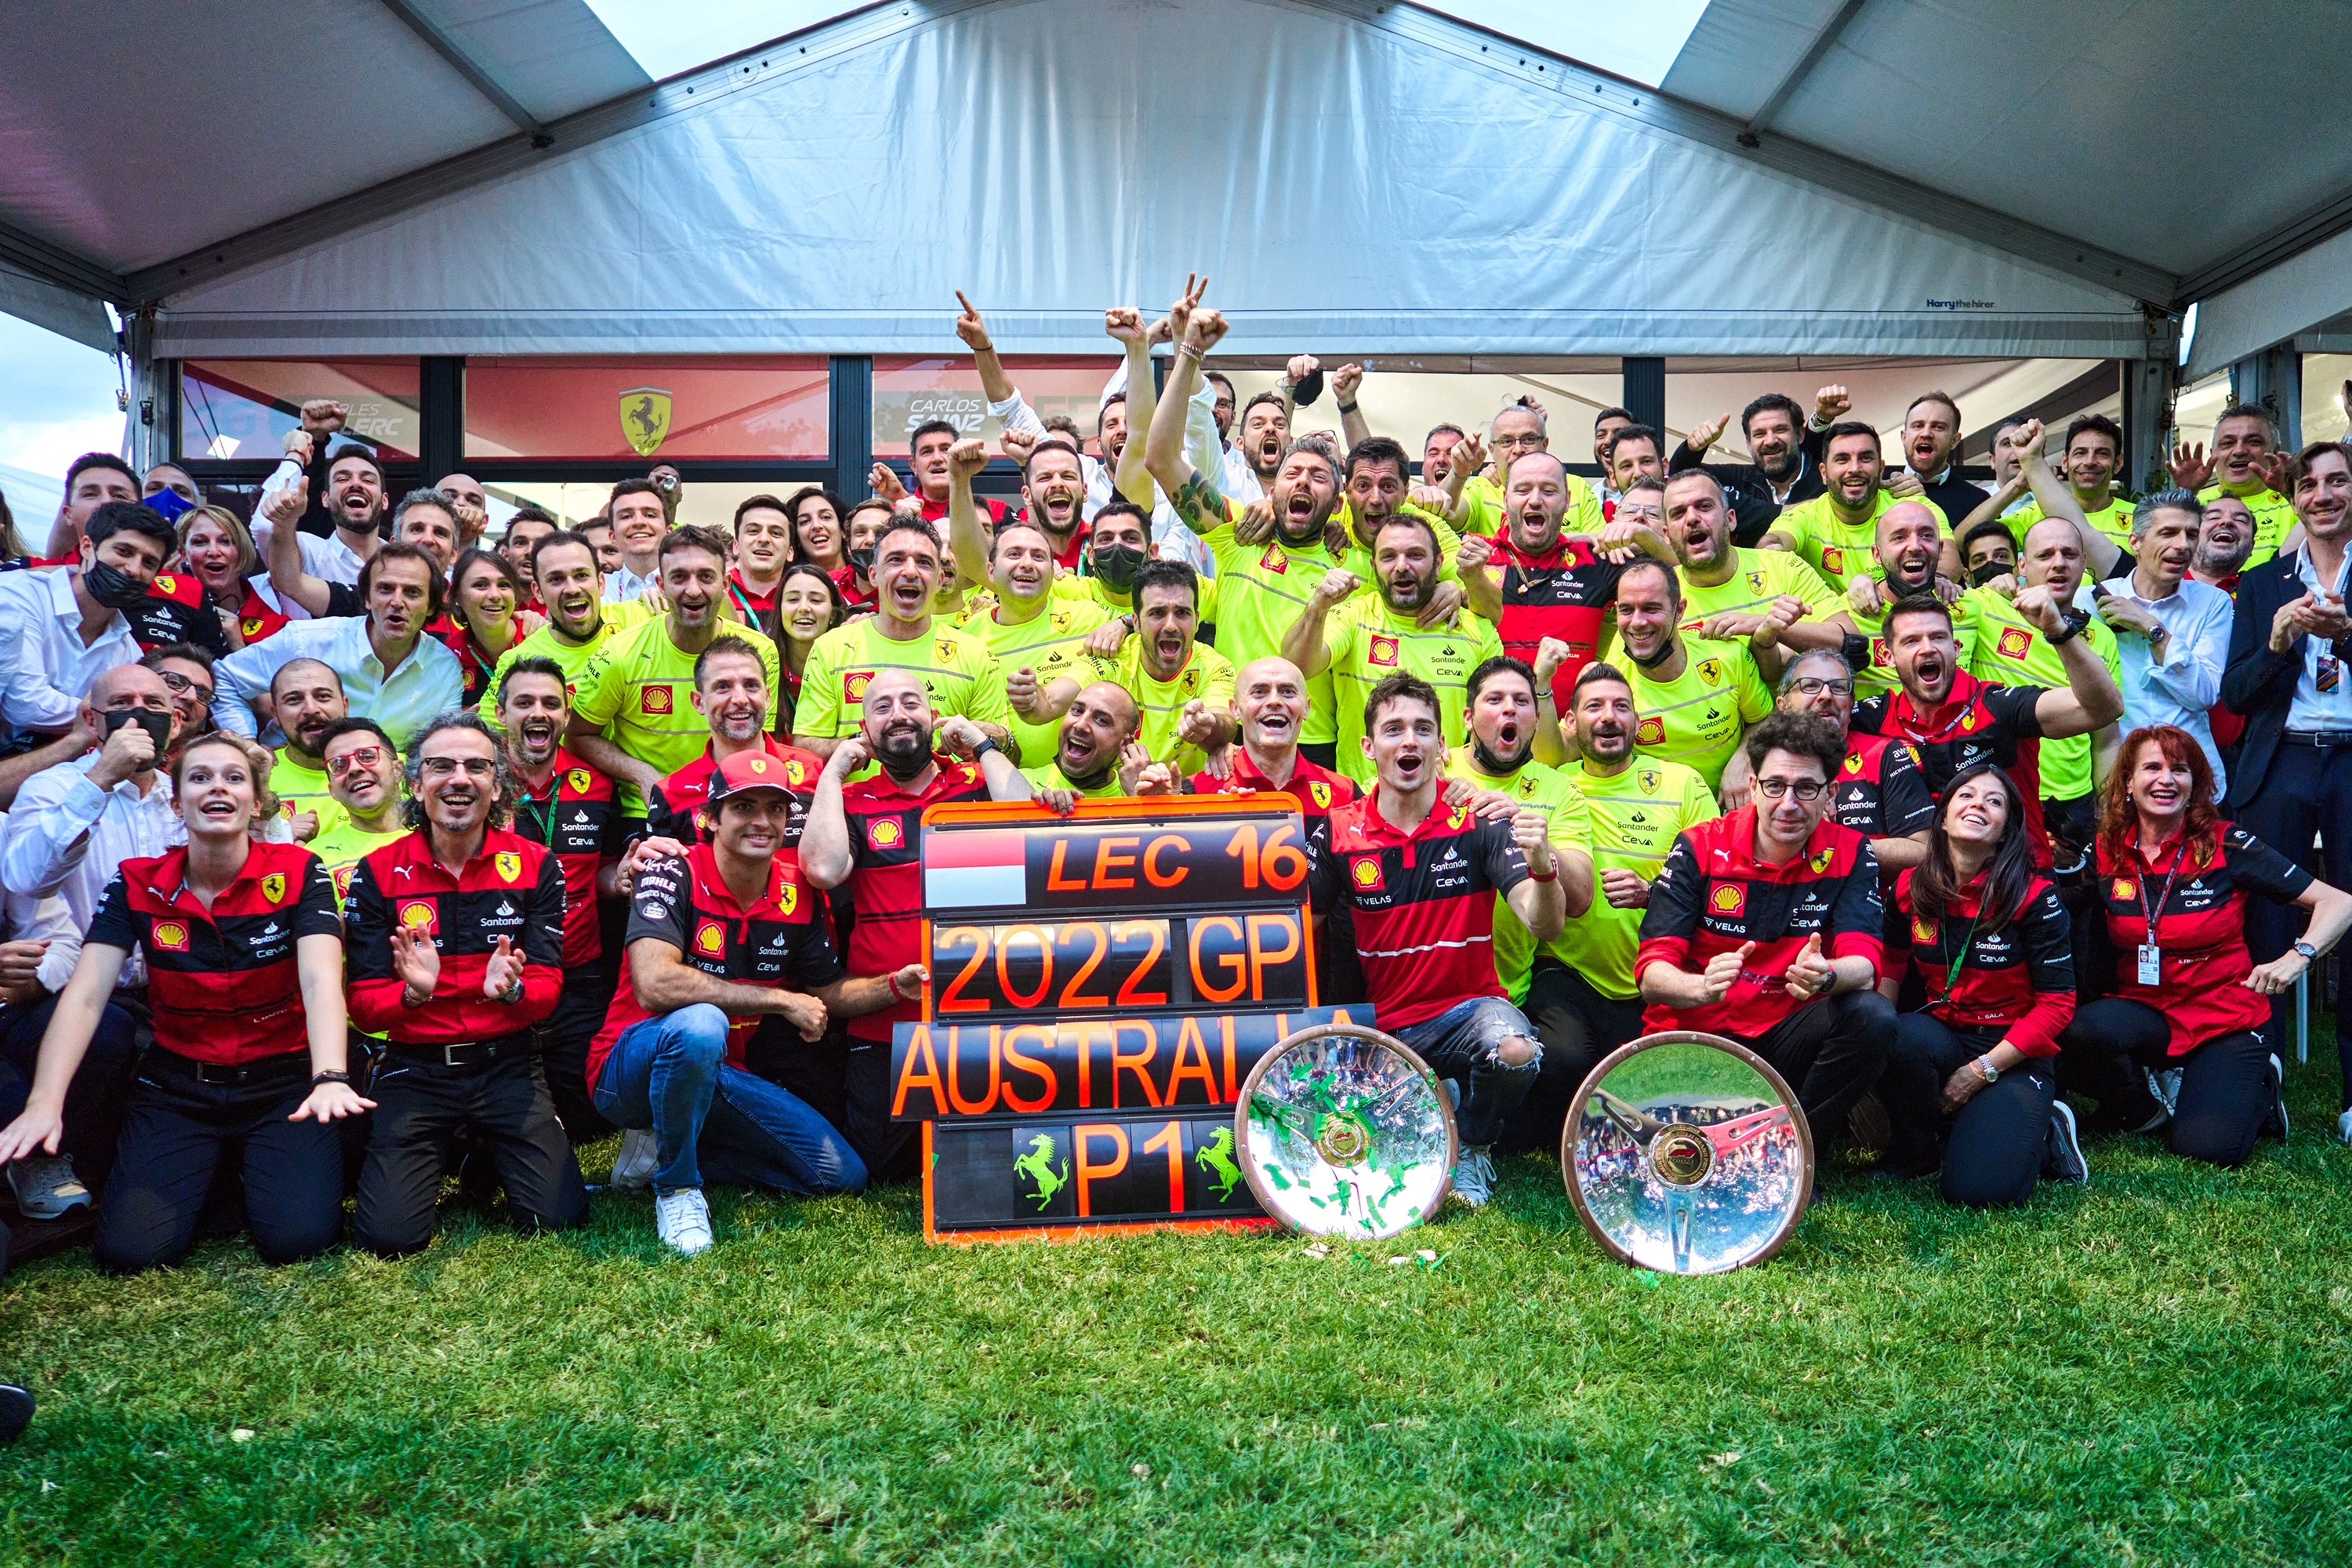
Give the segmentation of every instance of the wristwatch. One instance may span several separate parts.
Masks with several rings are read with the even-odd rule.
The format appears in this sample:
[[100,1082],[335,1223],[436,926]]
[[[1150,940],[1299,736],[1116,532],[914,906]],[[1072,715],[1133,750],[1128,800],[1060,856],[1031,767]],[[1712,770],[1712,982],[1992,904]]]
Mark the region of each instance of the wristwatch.
[[2303,956],[2308,963],[2316,962],[2319,952],[2314,944],[2305,940],[2298,940],[2292,945],[2292,951]]
[[992,738],[983,734],[982,738],[971,749],[972,762],[977,763],[986,754],[992,752],[1001,753],[1002,749]]
[[2062,646],[2082,633],[2086,627],[2091,618],[2088,613],[2079,610],[2068,610],[2063,614],[2063,626],[2059,632],[2049,637],[2048,641],[2052,647]]
[[2000,1074],[2000,1069],[1992,1064],[1988,1054],[1976,1058],[1972,1064],[1988,1086],[1997,1081]]

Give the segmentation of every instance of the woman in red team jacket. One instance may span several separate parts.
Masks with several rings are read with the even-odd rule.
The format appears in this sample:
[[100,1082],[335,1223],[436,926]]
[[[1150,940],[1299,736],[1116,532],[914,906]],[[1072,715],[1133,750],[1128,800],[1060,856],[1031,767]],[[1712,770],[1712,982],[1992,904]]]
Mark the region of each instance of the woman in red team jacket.
[[249,1226],[265,1263],[291,1262],[329,1247],[341,1231],[344,1163],[336,1121],[373,1108],[350,1086],[341,928],[332,886],[319,858],[299,846],[254,842],[254,825],[275,820],[278,804],[266,786],[269,755],[249,739],[216,733],[192,742],[171,764],[174,805],[187,826],[188,843],[157,857],[125,859],[108,888],[44,1039],[26,1110],[0,1134],[0,1163],[58,1142],[65,1091],[133,951],[143,955],[156,1047],[142,1060],[92,1245],[99,1266],[118,1273],[179,1262],[192,1247],[215,1173],[225,1159],[240,1163]]
[[1899,1016],[1895,1044],[1878,1089],[1896,1134],[1885,1167],[1892,1173],[1919,1175],[1940,1165],[1946,1200],[1977,1208],[2025,1203],[2047,1163],[2070,1180],[2087,1180],[2070,1109],[2057,1098],[2053,1069],[2059,1036],[2076,1010],[2070,921],[2051,881],[2034,871],[2023,801],[2005,772],[1987,763],[1960,773],[1946,790],[1923,864],[1900,873],[1886,922],[1887,965],[1880,987],[1893,1000],[1901,985],[1900,954],[1920,970],[1927,999],[1924,1009]]
[[[2282,1063],[2263,1034],[2272,1019],[2269,998],[2285,993],[2352,923],[2352,896],[2326,884],[2218,814],[2210,766],[2200,742],[2180,728],[2153,725],[2127,735],[2104,793],[2095,868],[2107,941],[2116,953],[2114,994],[2083,1005],[2061,1040],[2065,1083],[2100,1101],[2093,1127],[2152,1131],[2170,1120],[2173,1152],[2230,1168],[2244,1163],[2262,1131],[2287,1132]],[[2284,956],[2257,967],[2244,942],[2248,894],[2311,911],[2305,937]]]

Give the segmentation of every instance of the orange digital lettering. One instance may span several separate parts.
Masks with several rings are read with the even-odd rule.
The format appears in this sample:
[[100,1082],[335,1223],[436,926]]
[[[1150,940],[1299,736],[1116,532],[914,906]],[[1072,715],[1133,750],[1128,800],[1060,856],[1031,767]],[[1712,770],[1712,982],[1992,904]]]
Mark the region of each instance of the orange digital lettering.
[[1065,876],[1065,857],[1067,846],[1066,840],[1057,840],[1054,846],[1049,864],[1046,890],[1055,892],[1081,892],[1087,890],[1087,885],[1084,880],[1071,880]]
[[959,1044],[962,1031],[960,1027],[948,1030],[948,1049],[945,1079],[950,1102],[958,1114],[975,1116],[987,1114],[994,1109],[1001,1080],[998,1028],[991,1026],[988,1032],[988,1080],[986,1095],[976,1100],[969,1101],[963,1097],[958,1077],[958,1068],[961,1054]]
[[[1111,1093],[1113,1109],[1124,1109],[1119,1093],[1119,1075],[1123,1072],[1133,1074],[1139,1085],[1146,1103],[1154,1110],[1162,1107],[1164,1101],[1151,1080],[1150,1069],[1156,1058],[1157,1032],[1149,1023],[1122,1022],[1112,1025],[1112,1072]],[[1139,1031],[1143,1043],[1139,1052],[1124,1052],[1119,1046],[1120,1037],[1129,1030]]]
[[1164,1152],[1169,1177],[1169,1213],[1182,1213],[1184,1208],[1184,1171],[1182,1158],[1182,1122],[1171,1121],[1165,1124],[1160,1131],[1142,1145],[1142,1152]]
[[[1248,917],[1248,941],[1251,1000],[1265,1001],[1265,972],[1267,967],[1295,959],[1301,950],[1301,932],[1296,913],[1285,911],[1277,913],[1253,914]],[[1278,952],[1267,952],[1261,944],[1261,931],[1269,927],[1280,932],[1285,943]]]
[[1222,1103],[1217,1079],[1195,1018],[1187,1016],[1181,1022],[1169,1077],[1165,1104],[1172,1106],[1179,1102],[1179,1086],[1188,1080],[1197,1080],[1205,1092],[1207,1104]]
[[904,1066],[894,1094],[892,1114],[894,1118],[905,1114],[909,1095],[916,1088],[928,1086],[931,1099],[931,1116],[943,1115],[947,1095],[934,1050],[930,1030],[927,1026],[918,1025],[911,1035]]
[[[1055,1037],[1054,1030],[1045,1026],[1029,1024],[1015,1026],[1003,1033],[1002,1043],[1003,1078],[1003,1095],[1008,1108],[1021,1114],[1034,1114],[1050,1108],[1058,1093],[1058,1079],[1050,1062],[1027,1056],[1018,1048],[1024,1035],[1034,1035],[1043,1051],[1051,1054]],[[1035,1078],[1044,1085],[1041,1094],[1034,1100],[1024,1100],[1016,1095],[1011,1076],[1017,1072]]]
[[1171,848],[1181,853],[1189,847],[1188,840],[1180,835],[1168,834],[1155,838],[1145,851],[1142,863],[1145,878],[1154,888],[1170,889],[1177,887],[1189,877],[1189,867],[1179,865],[1171,873],[1161,868],[1160,858],[1163,852]]
[[1239,996],[1247,982],[1245,963],[1238,952],[1228,952],[1215,960],[1217,965],[1227,970],[1234,978],[1231,985],[1221,988],[1210,984],[1203,971],[1202,962],[1205,936],[1211,930],[1222,928],[1238,947],[1244,940],[1241,923],[1231,917],[1219,915],[1192,920],[1190,927],[1190,958],[1192,984],[1197,995],[1205,1002],[1220,1005],[1231,1003]]
[[[1076,1182],[1077,1192],[1076,1204],[1078,1217],[1091,1217],[1091,1182],[1111,1178],[1126,1171],[1131,1151],[1127,1131],[1118,1123],[1104,1124],[1082,1124],[1073,1128],[1071,1135],[1076,1156]],[[1116,1147],[1116,1163],[1106,1165],[1095,1165],[1091,1158],[1091,1143],[1099,1137],[1110,1140]]]
[[[1038,927],[1024,925],[1005,930],[997,937],[995,968],[1001,994],[1011,1006],[1024,1010],[1034,1009],[1042,1004],[1052,984],[1054,967],[1054,944],[1045,932]],[[1015,942],[1025,936],[1039,946],[1042,973],[1034,992],[1025,994],[1017,993],[1009,976],[1009,959]]]
[[1093,872],[1093,888],[1099,890],[1131,889],[1136,884],[1133,875],[1113,876],[1114,872],[1131,871],[1138,862],[1137,850],[1141,843],[1140,837],[1134,836],[1108,836],[1098,840]]

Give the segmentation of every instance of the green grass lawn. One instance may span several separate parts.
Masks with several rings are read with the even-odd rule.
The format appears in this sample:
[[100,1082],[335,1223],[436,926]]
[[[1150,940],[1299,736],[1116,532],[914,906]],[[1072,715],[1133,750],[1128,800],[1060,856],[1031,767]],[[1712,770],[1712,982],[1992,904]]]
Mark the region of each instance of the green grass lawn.
[[[1055,1247],[929,1248],[911,1191],[810,1204],[719,1194],[718,1248],[692,1263],[664,1255],[646,1198],[599,1198],[593,1229],[534,1242],[459,1215],[426,1256],[393,1265],[351,1255],[265,1271],[242,1242],[207,1245],[186,1269],[127,1282],[100,1279],[79,1258],[31,1265],[0,1289],[0,1369],[36,1385],[45,1404],[32,1434],[0,1458],[0,1561],[279,1563],[1756,1562],[2264,1563],[2352,1562],[2352,1422],[2347,1415],[2352,1152],[2333,1142],[2334,1065],[2316,1062],[2294,1075],[2298,1138],[2231,1176],[2184,1164],[2148,1142],[2095,1146],[2090,1190],[2046,1187],[2027,1211],[1982,1217],[1943,1208],[1930,1190],[1835,1175],[1788,1250],[1762,1270],[1681,1282],[1612,1265],[1583,1235],[1550,1165],[1509,1161],[1497,1203],[1378,1248],[1310,1258],[1300,1237],[1147,1236]],[[1388,1263],[1426,1246],[1439,1262]]]

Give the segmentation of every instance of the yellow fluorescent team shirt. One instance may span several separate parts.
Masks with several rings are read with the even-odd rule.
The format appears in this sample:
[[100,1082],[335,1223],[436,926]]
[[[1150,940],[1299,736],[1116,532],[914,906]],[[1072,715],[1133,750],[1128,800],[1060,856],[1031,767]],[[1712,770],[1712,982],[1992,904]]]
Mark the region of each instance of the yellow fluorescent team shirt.
[[[1853,576],[1865,573],[1883,577],[1874,559],[1877,519],[1901,500],[1880,489],[1870,516],[1859,522],[1849,522],[1837,514],[1827,493],[1783,509],[1767,531],[1790,538],[1796,552],[1842,594]],[[1949,537],[1950,521],[1935,503],[1923,498],[1911,498],[1927,508],[1937,519],[1939,533]]]
[[[2063,659],[2038,627],[2024,619],[2009,600],[1989,589],[1979,588],[1963,596],[1963,605],[1974,602],[1978,614],[1974,650],[1965,666],[1979,679],[1994,683],[2064,689],[2068,683]],[[2059,740],[2042,739],[2039,747],[2041,788],[2044,799],[2069,800],[2091,794],[2095,784],[2091,736],[2084,735]],[[2098,653],[2121,688],[2120,658],[2115,635],[2105,623],[2094,617],[2080,636]]]
[[[611,636],[587,662],[574,684],[574,716],[601,730],[627,754],[668,775],[701,757],[710,740],[709,723],[694,707],[694,666],[698,654],[679,650],[670,637],[667,616],[651,618]],[[770,692],[780,691],[778,654],[765,636],[735,622],[726,622],[720,632],[751,643],[761,658]],[[623,815],[642,817],[647,810],[641,789],[624,782],[617,791]]]
[[934,623],[922,638],[899,643],[883,636],[878,616],[827,631],[810,647],[794,725],[797,733],[830,740],[856,735],[862,724],[864,695],[874,676],[887,669],[908,669],[923,680],[936,719],[961,716],[1011,730],[1005,673],[996,666],[984,641],[973,633]]
[[[2248,570],[2275,557],[2297,521],[2288,498],[2263,486],[2239,495],[2252,513],[2255,526],[2253,548],[2245,564]],[[2210,502],[2227,491],[2225,487],[2216,483],[2198,492],[2200,505]]]
[[1674,680],[1661,680],[1629,658],[1622,668],[1632,683],[1637,714],[1636,746],[1640,757],[1681,763],[1699,772],[1710,790],[1719,786],[1724,769],[1738,748],[1747,727],[1770,713],[1774,705],[1745,642],[1684,637],[1684,669]]
[[[1482,472],[1465,482],[1462,497],[1464,514],[1462,525],[1465,533],[1491,537],[1498,533],[1508,517],[1507,500],[1500,485]],[[1572,473],[1566,476],[1569,504],[1561,531],[1568,535],[1598,534],[1607,523],[1600,499],[1588,481]]]
[[[1237,670],[1260,658],[1281,655],[1284,637],[1304,613],[1318,585],[1329,570],[1341,563],[1318,538],[1310,548],[1287,544],[1279,535],[1258,546],[1237,542],[1234,527],[1245,509],[1228,499],[1226,520],[1201,535],[1214,562],[1213,605],[1203,605],[1202,620],[1215,622],[1215,647]],[[1335,739],[1331,676],[1327,672],[1310,679],[1307,684],[1309,714],[1301,734],[1304,741],[1328,742]]]
[[[997,601],[984,598],[960,629],[981,639],[998,669],[1006,676],[1024,667],[1037,671],[1042,684],[1045,663],[1058,653],[1082,654],[1084,638],[1108,619],[1108,613],[1097,602],[1052,596],[1046,608],[1026,620],[1008,625],[996,620]],[[1059,721],[1035,724],[1011,713],[1008,703],[1008,729],[1020,746],[1020,760],[1028,765],[1051,762],[1058,744]]]
[[1175,762],[1180,777],[1189,777],[1205,768],[1206,757],[1198,748],[1180,745],[1178,733],[1185,706],[1199,700],[1213,711],[1230,711],[1235,696],[1235,668],[1210,646],[1196,643],[1187,665],[1172,681],[1154,679],[1143,664],[1140,637],[1129,637],[1117,659],[1096,659],[1076,647],[1057,650],[1036,672],[1041,686],[1064,678],[1084,684],[1107,680],[1124,688],[1137,702],[1140,722],[1137,739],[1155,762]]
[[1722,584],[1702,584],[1692,583],[1685,570],[1681,575],[1685,612],[1680,629],[1694,633],[1711,618],[1727,614],[1760,614],[1781,596],[1793,595],[1807,605],[1805,619],[1825,619],[1848,607],[1843,597],[1794,553],[1787,551],[1736,548],[1734,573]]
[[[1339,563],[1362,584],[1349,607],[1381,603],[1371,552],[1355,540],[1354,521],[1349,505],[1343,499],[1334,517],[1347,531],[1349,543]],[[1332,743],[1341,736],[1335,713],[1341,699],[1335,689],[1329,705],[1320,702],[1317,689],[1310,685],[1310,710],[1301,731],[1302,744]],[[1461,537],[1447,521],[1412,505],[1403,505],[1400,510],[1429,521],[1437,538],[1440,582],[1458,582],[1457,554]],[[1279,637],[1274,651],[1279,652]],[[1347,759],[1341,758],[1342,772]]]
[[1633,973],[1644,909],[1616,909],[1600,893],[1599,874],[1612,868],[1630,871],[1654,881],[1680,833],[1718,815],[1717,802],[1704,777],[1681,763],[1637,757],[1614,774],[1597,774],[1582,761],[1563,771],[1577,785],[1588,807],[1596,882],[1594,903],[1585,917],[1569,921],[1562,936],[1546,950],[1582,975],[1603,995],[1628,1001],[1639,994]]
[[[1585,798],[1567,773],[1530,760],[1508,778],[1493,776],[1479,769],[1468,746],[1456,747],[1450,756],[1445,776],[1464,780],[1477,787],[1508,794],[1526,808],[1542,812],[1548,819],[1547,837],[1556,850],[1591,851],[1592,826]],[[1515,1004],[1523,1002],[1528,989],[1538,942],[1504,897],[1497,894],[1493,926],[1493,952],[1498,978]]]
[[[2085,507],[2085,519],[2092,527],[2127,552],[2131,549],[2132,523],[2137,503],[2119,495],[2112,495],[2106,505],[2095,511]],[[2000,518],[2009,526],[2019,550],[2022,552],[2027,531],[2048,517],[2039,502],[2029,497],[2021,507]]]
[[347,816],[342,807],[331,798],[329,789],[329,776],[323,769],[310,769],[294,761],[282,747],[273,753],[275,760],[268,782],[269,791],[278,798],[281,817],[290,824],[293,816],[304,812],[315,812],[318,817],[317,835],[322,835]]
[[499,695],[507,671],[522,657],[545,657],[554,661],[564,672],[567,687],[576,694],[581,674],[598,649],[619,632],[638,625],[655,613],[649,601],[642,599],[604,605],[599,631],[589,642],[574,644],[560,637],[551,623],[500,656],[478,705],[479,716],[495,730],[499,728],[497,717]]
[[307,847],[319,858],[330,876],[340,910],[347,900],[350,880],[358,863],[376,849],[406,835],[402,829],[373,833],[358,826],[344,814],[331,830],[324,830]]
[[1095,789],[1082,789],[1071,783],[1059,768],[1057,762],[1049,760],[1044,765],[1020,769],[1021,773],[1036,790],[1066,789],[1074,791],[1082,799],[1106,799],[1125,798],[1126,792],[1118,771],[1115,767],[1104,784]]
[[[1858,631],[1870,639],[1870,663],[1856,673],[1856,697],[1859,701],[1895,689],[1900,683],[1891,665],[1884,630],[1884,612],[1867,616],[1853,611],[1849,603],[1847,610]],[[1981,632],[1983,607],[1977,596],[1983,590],[1970,590],[1948,606],[1952,616],[1954,637],[1959,647],[1958,662],[1962,668],[1972,668]]]
[[1391,611],[1383,599],[1373,596],[1353,599],[1332,612],[1326,622],[1324,638],[1333,677],[1338,771],[1364,789],[1375,783],[1375,769],[1360,744],[1366,732],[1364,704],[1373,688],[1391,675],[1409,672],[1428,682],[1437,691],[1445,743],[1456,749],[1464,742],[1468,675],[1481,664],[1503,652],[1497,629],[1481,617],[1465,613],[1458,629],[1420,629],[1412,617]]

